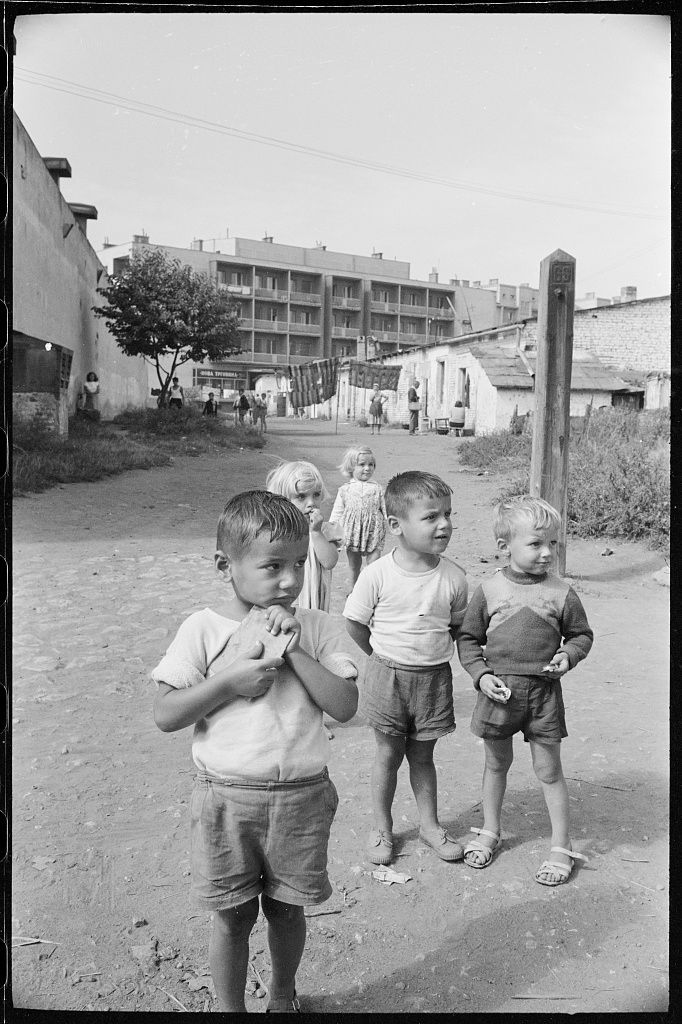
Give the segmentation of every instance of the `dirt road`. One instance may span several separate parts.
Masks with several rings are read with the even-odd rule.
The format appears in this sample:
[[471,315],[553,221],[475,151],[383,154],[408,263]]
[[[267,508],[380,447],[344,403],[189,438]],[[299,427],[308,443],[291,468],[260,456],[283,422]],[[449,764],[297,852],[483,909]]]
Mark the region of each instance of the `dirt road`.
[[[360,439],[375,448],[379,483],[401,470],[424,467],[440,473],[454,488],[455,531],[447,553],[466,568],[471,588],[498,566],[490,530],[491,502],[503,481],[461,470],[458,439],[388,430],[373,438],[360,428],[332,423],[272,419],[266,449],[178,459],[172,468],[134,472],[97,483],[65,486],[15,502],[13,528],[13,686],[12,987],[14,1006],[65,1010],[216,1011],[206,960],[209,916],[190,908],[187,805],[192,782],[189,731],[162,735],[152,722],[150,673],[184,617],[197,608],[218,603],[222,592],[213,570],[215,523],[227,497],[261,484],[278,458],[308,458],[320,467],[333,497],[341,481],[336,467],[346,446]],[[603,1011],[661,1011],[667,1009],[668,833],[668,591],[652,578],[664,560],[642,547],[610,541],[611,557],[602,542],[570,542],[567,573],[581,596],[597,638],[592,653],[564,682],[568,732],[562,753],[571,796],[574,848],[590,857],[566,885],[553,889],[537,886],[532,875],[548,852],[548,822],[525,744],[517,737],[506,803],[502,852],[484,872],[444,863],[420,843],[406,771],[401,769],[395,807],[398,853],[395,868],[411,880],[388,887],[372,877],[363,852],[370,819],[368,790],[373,740],[360,718],[333,728],[329,767],[341,797],[330,846],[330,874],[335,894],[325,906],[310,908],[308,945],[297,981],[303,1009],[323,1013],[595,1013]],[[457,732],[436,745],[441,819],[458,838],[480,823],[481,743],[468,730],[475,690],[454,659]],[[253,933],[250,1012],[263,1012],[269,967],[262,918]],[[334,573],[333,614],[340,614],[347,586],[344,556]]]

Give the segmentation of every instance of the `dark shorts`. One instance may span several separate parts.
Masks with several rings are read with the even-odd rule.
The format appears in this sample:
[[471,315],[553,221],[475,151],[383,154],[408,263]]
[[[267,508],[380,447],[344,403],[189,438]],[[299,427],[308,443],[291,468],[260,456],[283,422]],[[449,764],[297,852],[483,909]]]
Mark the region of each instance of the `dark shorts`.
[[190,800],[192,903],[205,909],[224,910],[239,906],[262,893],[281,902],[302,906],[324,902],[333,892],[327,874],[327,850],[331,825],[338,805],[338,793],[326,770],[318,776],[289,782],[258,780],[216,780],[199,773]]
[[412,667],[400,665],[372,654],[369,659],[365,680],[360,692],[359,711],[372,727],[385,734],[424,741],[437,739],[455,730],[451,668],[449,662],[427,667]]
[[559,742],[568,735],[566,728],[564,706],[560,681],[534,676],[499,676],[511,691],[511,697],[506,704],[494,701],[479,691],[471,722],[471,731],[477,736],[487,740],[505,739],[523,730],[524,740],[548,744]]

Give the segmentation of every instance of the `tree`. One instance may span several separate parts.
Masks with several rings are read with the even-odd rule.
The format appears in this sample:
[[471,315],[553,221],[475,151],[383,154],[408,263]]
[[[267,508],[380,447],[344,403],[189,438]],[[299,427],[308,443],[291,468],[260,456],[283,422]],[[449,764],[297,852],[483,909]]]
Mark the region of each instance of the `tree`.
[[[106,287],[97,290],[108,305],[91,307],[96,316],[103,318],[123,352],[130,356],[141,356],[155,367],[160,387],[159,405],[165,404],[165,397],[178,367],[188,361],[220,360],[240,351],[238,331],[239,319],[236,307],[228,297],[222,294],[207,275],[196,272],[176,259],[172,260],[160,249],[142,249],[133,253],[129,262],[121,272],[113,276]],[[171,367],[167,369],[161,364],[169,359]]]

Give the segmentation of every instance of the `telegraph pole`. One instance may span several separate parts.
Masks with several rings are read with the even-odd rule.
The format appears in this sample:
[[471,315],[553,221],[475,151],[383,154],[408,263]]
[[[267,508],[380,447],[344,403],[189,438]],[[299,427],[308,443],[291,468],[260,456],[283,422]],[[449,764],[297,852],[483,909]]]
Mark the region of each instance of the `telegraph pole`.
[[530,493],[545,500],[560,512],[563,526],[558,541],[557,568],[559,575],[564,575],[566,566],[566,530],[568,463],[570,428],[570,406],[575,290],[575,258],[558,249],[541,262],[537,330],[537,359],[535,381],[535,408],[530,478]]

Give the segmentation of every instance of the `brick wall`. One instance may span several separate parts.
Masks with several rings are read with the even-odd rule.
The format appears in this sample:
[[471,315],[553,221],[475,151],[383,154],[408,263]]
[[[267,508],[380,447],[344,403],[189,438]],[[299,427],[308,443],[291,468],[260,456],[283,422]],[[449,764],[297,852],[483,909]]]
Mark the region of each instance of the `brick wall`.
[[[576,310],[574,316],[574,348],[589,351],[595,355],[605,364],[623,369],[630,368],[646,373],[658,371],[670,372],[671,365],[670,296],[665,296],[585,310]],[[524,327],[523,336],[535,345],[537,321],[531,321]]]
[[64,436],[68,435],[68,399],[65,391],[58,399],[48,393],[14,392],[12,398],[14,423],[42,425],[48,432]]

